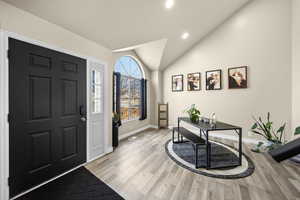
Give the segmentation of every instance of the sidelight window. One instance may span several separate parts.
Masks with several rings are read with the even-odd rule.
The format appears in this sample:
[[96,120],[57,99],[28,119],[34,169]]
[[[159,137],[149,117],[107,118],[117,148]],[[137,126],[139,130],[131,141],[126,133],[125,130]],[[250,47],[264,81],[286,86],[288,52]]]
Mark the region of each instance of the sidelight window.
[[102,97],[101,93],[102,89],[102,79],[101,72],[96,70],[92,70],[92,74],[91,78],[92,78],[91,84],[92,92],[92,110],[93,114],[101,113],[103,112],[102,109]]

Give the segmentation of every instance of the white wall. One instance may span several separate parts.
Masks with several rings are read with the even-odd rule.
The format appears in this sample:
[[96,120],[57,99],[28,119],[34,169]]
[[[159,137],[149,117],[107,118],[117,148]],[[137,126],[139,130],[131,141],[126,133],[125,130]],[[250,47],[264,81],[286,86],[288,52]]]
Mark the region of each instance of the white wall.
[[[272,118],[277,126],[284,122],[287,122],[287,134],[290,134],[291,118],[291,73],[291,5],[289,0],[254,0],[202,41],[171,66],[164,71],[164,101],[169,102],[170,108],[170,125],[175,124],[177,117],[184,115],[182,111],[188,106],[192,104],[196,104],[205,116],[209,116],[212,112],[216,113],[218,120],[238,125],[243,127],[244,136],[248,137],[247,132],[252,124],[252,115],[257,116],[263,116],[270,110]],[[228,87],[227,68],[232,67],[243,66],[245,65],[249,66],[249,89],[229,90]],[[206,91],[204,78],[206,70],[223,69],[223,83],[224,89],[220,91]],[[196,92],[188,92],[186,86],[186,75],[193,72],[202,72],[202,91]],[[185,74],[185,92],[171,92],[171,76],[177,74]]]
[[153,105],[152,108],[151,117],[151,121],[153,125],[158,125],[158,103],[163,103],[163,90],[162,83],[163,85],[162,78],[162,72],[158,70],[154,70],[156,71],[152,71],[151,76],[151,87],[153,92],[152,93],[152,100],[151,104]]
[[126,52],[113,53],[113,67],[114,69],[114,65],[120,57],[125,56],[131,56],[138,60],[140,65],[141,65],[145,74],[145,79],[149,80],[148,81],[147,100],[148,103],[147,106],[147,119],[145,120],[135,120],[124,122],[123,122],[121,127],[119,129],[119,134],[121,139],[124,135],[126,135],[134,131],[141,129],[150,125],[151,123],[151,110],[152,112],[151,106],[152,106],[150,102],[152,101],[152,97],[151,78],[151,73],[147,66],[143,63],[141,61],[137,56],[134,51],[124,51]]
[[161,71],[158,70],[152,71],[151,75],[152,83],[153,81],[152,86],[156,88],[155,93],[155,99],[158,103],[162,103],[163,99],[162,101],[162,75]]
[[293,0],[292,3],[292,132],[296,127],[300,126],[300,73],[300,1],[298,0]]

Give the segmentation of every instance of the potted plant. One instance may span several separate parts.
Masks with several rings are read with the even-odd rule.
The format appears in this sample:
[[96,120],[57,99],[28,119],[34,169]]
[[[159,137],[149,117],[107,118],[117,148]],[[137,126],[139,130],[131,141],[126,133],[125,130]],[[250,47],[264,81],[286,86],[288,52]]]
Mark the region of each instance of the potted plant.
[[193,104],[184,112],[187,112],[191,121],[191,122],[196,123],[198,123],[200,118],[200,114],[201,114],[199,109],[196,108],[195,104]]
[[252,150],[256,152],[267,151],[271,150],[280,146],[284,143],[284,132],[286,124],[287,123],[285,123],[275,131],[272,120],[271,122],[270,119],[270,114],[268,111],[267,117],[265,122],[261,117],[257,118],[253,117],[253,118],[255,122],[251,128],[251,131],[255,134],[259,135],[263,137],[268,141],[266,142],[259,142]]

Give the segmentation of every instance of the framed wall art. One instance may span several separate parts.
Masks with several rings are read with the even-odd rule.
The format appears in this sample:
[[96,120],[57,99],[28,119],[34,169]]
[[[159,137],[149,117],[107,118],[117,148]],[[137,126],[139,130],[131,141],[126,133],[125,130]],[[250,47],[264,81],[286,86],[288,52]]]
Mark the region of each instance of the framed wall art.
[[183,75],[173,75],[172,78],[172,91],[175,92],[183,91]]
[[200,91],[201,89],[201,73],[189,73],[187,76],[187,90],[190,91]]
[[206,74],[206,90],[221,90],[222,88],[222,71],[220,70],[215,70],[211,71],[207,71]]
[[247,66],[243,66],[241,67],[229,68],[228,71],[228,88],[231,89],[236,89],[247,88],[248,86],[247,68]]

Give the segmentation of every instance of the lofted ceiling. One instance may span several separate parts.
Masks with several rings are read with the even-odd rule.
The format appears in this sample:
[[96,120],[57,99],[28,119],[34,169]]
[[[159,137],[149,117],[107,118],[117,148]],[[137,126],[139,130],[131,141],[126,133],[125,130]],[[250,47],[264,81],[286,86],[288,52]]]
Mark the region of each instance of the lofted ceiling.
[[135,52],[138,56],[143,62],[145,64],[152,70],[159,70],[161,65],[160,66],[161,62],[167,42],[167,39],[163,39],[151,42],[150,42],[143,44],[138,45],[115,50],[112,52],[123,52],[131,50],[135,51]]
[[[118,50],[126,48],[130,48],[136,51],[144,63],[148,64],[151,69],[164,69],[192,47],[211,31],[219,25],[226,19],[246,4],[250,0],[174,0],[175,4],[171,9],[166,9],[165,4],[166,0],[3,0],[17,7],[65,28],[86,38],[96,42],[112,50]],[[183,40],[180,36],[187,31],[190,35],[189,39]]]

